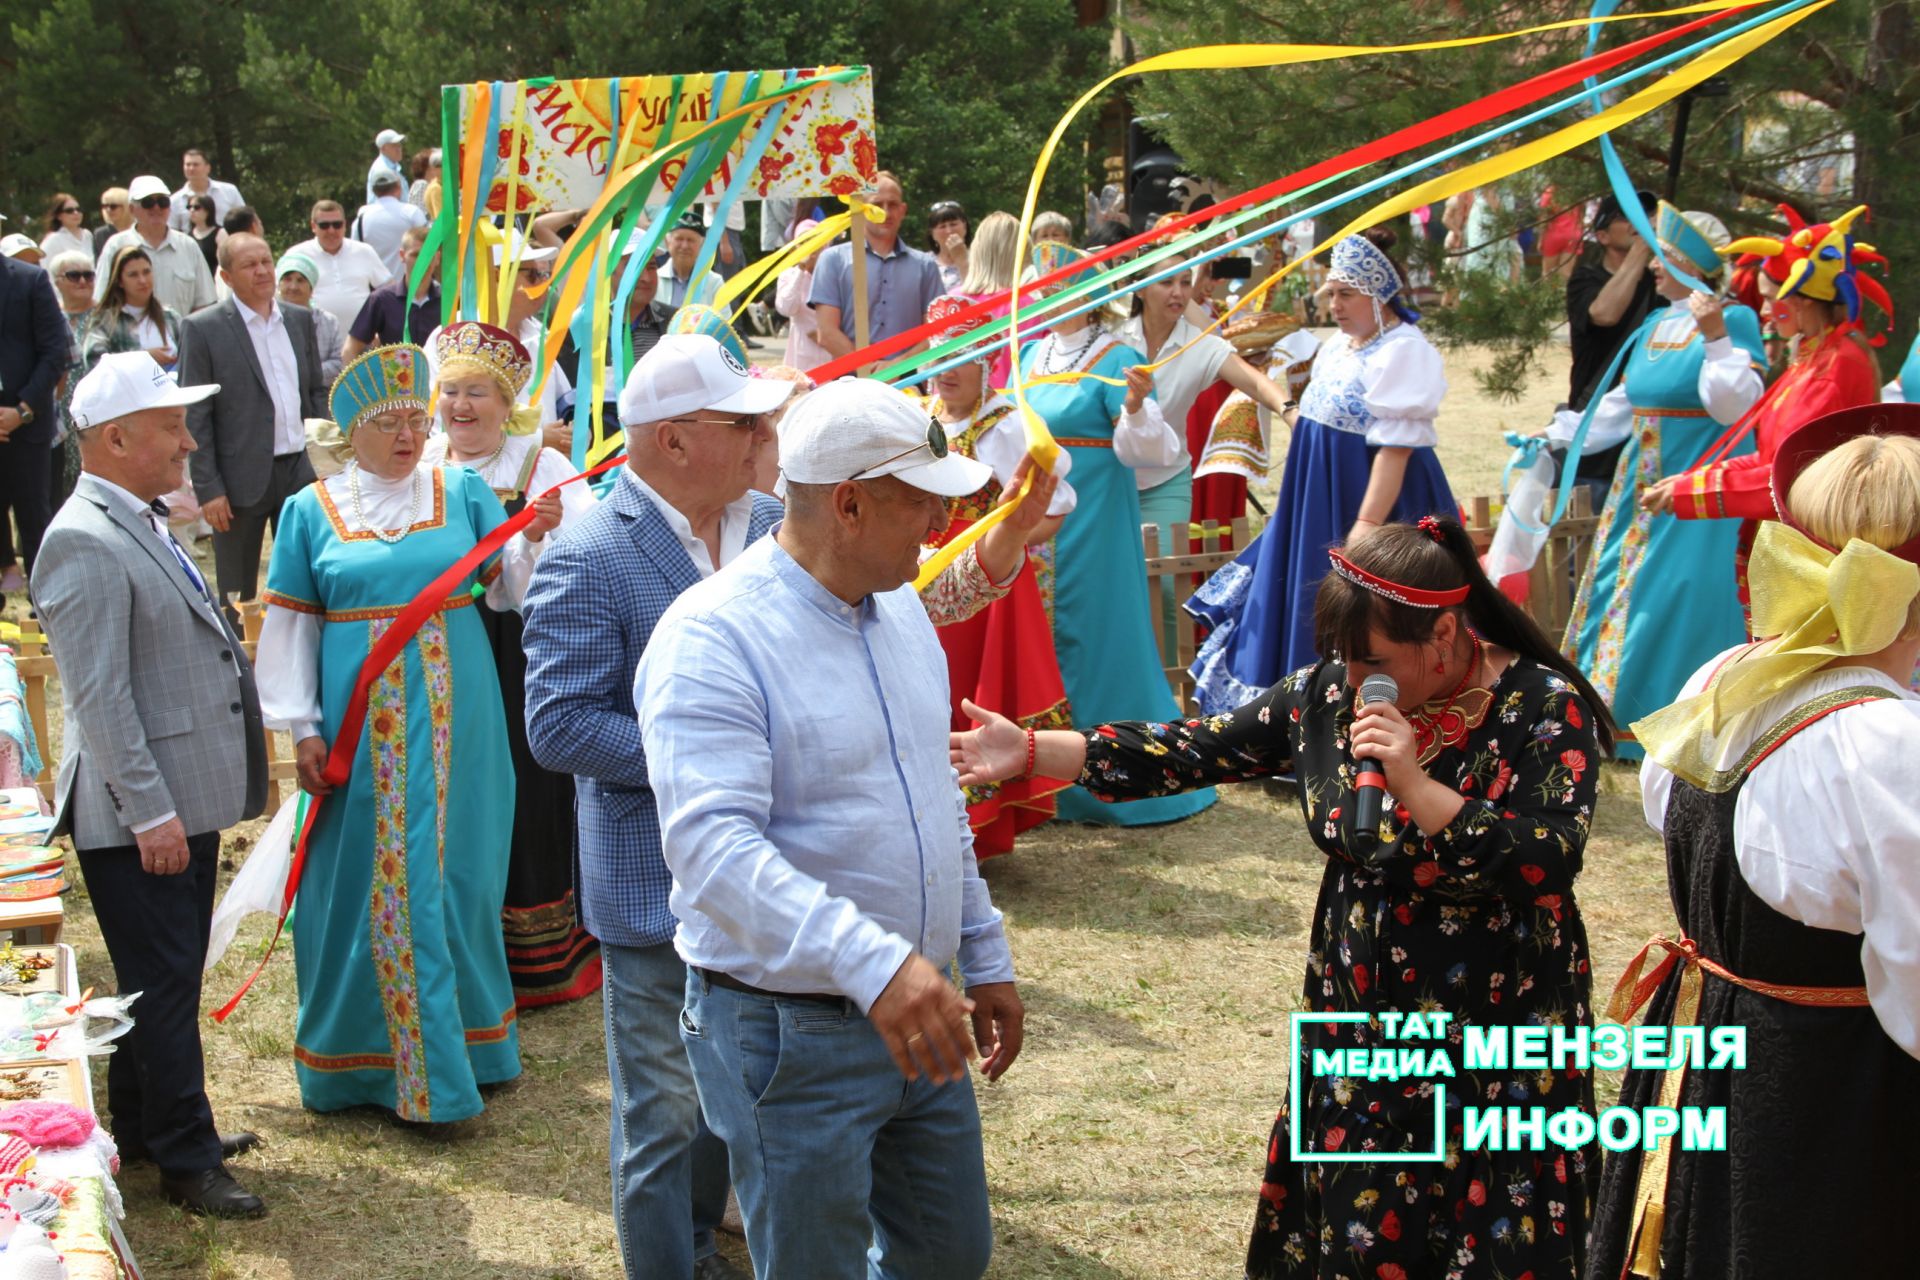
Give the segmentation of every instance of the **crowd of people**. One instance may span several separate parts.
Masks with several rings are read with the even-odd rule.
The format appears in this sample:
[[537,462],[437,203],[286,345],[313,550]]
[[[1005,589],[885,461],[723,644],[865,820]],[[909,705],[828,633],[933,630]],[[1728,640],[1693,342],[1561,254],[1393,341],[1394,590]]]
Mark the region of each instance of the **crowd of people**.
[[[1550,637],[1485,575],[1436,449],[1447,380],[1391,230],[1342,238],[1318,275],[1314,306],[1333,326],[1303,377],[1282,316],[1221,328],[1205,263],[1172,256],[1130,293],[1059,305],[1098,270],[1059,214],[1040,217],[1024,259],[1014,217],[934,203],[924,249],[907,241],[908,193],[882,172],[858,274],[845,241],[788,268],[772,288],[787,364],[760,368],[713,296],[746,263],[743,228],[696,211],[607,247],[634,284],[602,354],[582,316],[545,372],[542,291],[578,210],[499,228],[488,255],[510,301],[495,323],[444,319],[434,263],[419,268],[440,160],[383,130],[358,212],[319,200],[304,240],[277,251],[239,192],[188,150],[178,191],[148,174],[102,195],[108,225],[90,233],[72,196],[50,203],[45,240],[0,258],[0,437],[15,550],[64,678],[60,800],[121,989],[143,991],[136,1027],[110,1061],[108,1104],[121,1152],[152,1159],[167,1197],[201,1214],[264,1213],[225,1162],[258,1139],[218,1133],[205,1093],[198,1015],[221,832],[262,806],[266,731],[286,730],[313,810],[296,860],[294,1074],[314,1112],[372,1105],[416,1126],[462,1121],[519,1072],[522,1013],[602,992],[609,1077],[611,1212],[628,1276],[727,1278],[713,1237],[732,1189],[760,1275],[980,1276],[994,1238],[970,1062],[990,1081],[1015,1065],[1025,1030],[1010,937],[978,865],[1049,819],[1138,826],[1192,818],[1228,783],[1291,777],[1310,841],[1326,855],[1299,1007],[1332,1015],[1443,1010],[1464,1026],[1592,1027],[1594,974],[1576,889],[1608,755],[1642,756],[1645,816],[1665,836],[1680,938],[1647,1010],[1650,1021],[1748,1026],[1754,1075],[1629,1073],[1622,1096],[1729,1105],[1735,1157],[1672,1154],[1650,1178],[1635,1154],[1461,1149],[1456,1110],[1444,1165],[1396,1163],[1430,1134],[1431,1095],[1400,1081],[1296,1077],[1276,1121],[1246,1259],[1249,1276],[1608,1276],[1642,1265],[1703,1278],[1760,1256],[1760,1274],[1895,1274],[1893,1238],[1849,1229],[1896,1204],[1897,1179],[1867,1172],[1819,1190],[1820,1230],[1770,1126],[1832,1100],[1830,1046],[1867,1072],[1817,1146],[1823,1168],[1852,1168],[1869,1131],[1920,1137],[1920,888],[1893,778],[1920,736],[1920,422],[1920,356],[1883,387],[1861,308],[1886,299],[1850,214],[1737,241],[1711,213],[1598,201],[1577,267],[1558,211],[1549,238],[1566,277],[1573,376],[1549,436],[1566,478],[1605,496],[1568,630]],[[1188,600],[1151,598],[1139,531],[1241,515],[1273,422],[1289,435],[1276,504],[1262,531]],[[910,387],[804,372],[925,325],[924,347],[965,339],[1036,281],[1017,355],[988,343]],[[1594,1111],[1586,1064],[1463,1071],[1453,1097]],[[576,477],[572,408],[601,365],[625,460],[600,479]],[[1191,719],[1168,685],[1165,636],[1175,607],[1204,626]],[[1379,1048],[1376,1024],[1312,1026],[1310,1049]],[[1061,450],[1043,471],[1009,390],[1016,383]],[[774,245],[817,226],[818,210],[768,201]],[[918,590],[922,562],[983,521],[988,531]],[[234,606],[260,596],[265,622],[249,662]],[[213,582],[193,557],[191,519],[208,528]],[[1385,789],[1377,825],[1357,820],[1366,786]]]

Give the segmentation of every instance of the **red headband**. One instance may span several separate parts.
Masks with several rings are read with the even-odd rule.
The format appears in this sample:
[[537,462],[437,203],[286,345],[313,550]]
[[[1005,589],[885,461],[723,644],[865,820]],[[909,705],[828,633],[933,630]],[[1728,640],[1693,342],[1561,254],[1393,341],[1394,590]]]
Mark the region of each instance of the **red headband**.
[[1458,605],[1465,601],[1471,590],[1470,584],[1444,590],[1427,590],[1401,585],[1369,573],[1355,565],[1335,549],[1329,549],[1333,571],[1349,581],[1392,601],[1406,605],[1425,608],[1444,608]]

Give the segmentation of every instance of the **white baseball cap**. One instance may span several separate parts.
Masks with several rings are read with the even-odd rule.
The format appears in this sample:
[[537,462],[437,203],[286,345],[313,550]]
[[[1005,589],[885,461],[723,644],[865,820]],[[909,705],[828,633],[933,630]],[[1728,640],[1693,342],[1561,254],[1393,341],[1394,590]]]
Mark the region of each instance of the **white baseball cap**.
[[405,140],[405,135],[389,128],[381,131],[376,138],[376,145],[383,146],[399,143]]
[[129,204],[136,204],[148,196],[170,196],[170,189],[164,181],[154,175],[143,175],[135,178],[129,186]]
[[708,334],[664,334],[629,373],[618,400],[619,422],[624,426],[657,422],[701,410],[752,415],[768,413],[787,402],[793,385],[777,378],[753,378],[744,364]]
[[554,257],[559,250],[554,246],[531,246],[526,244],[523,234],[517,229],[509,229],[507,241],[493,245],[491,253],[493,266],[498,267],[506,260],[506,252],[510,247],[521,264],[543,261]]
[[32,261],[39,262],[42,250],[34,240],[25,234],[13,233],[0,238],[0,256],[18,258],[22,253],[31,252],[34,256]]
[[143,350],[103,355],[93,369],[75,385],[68,412],[77,430],[86,430],[143,410],[193,405],[220,391],[218,383],[182,387]]
[[781,420],[779,435],[779,466],[787,482],[798,484],[831,484],[890,475],[919,489],[944,497],[959,497],[978,491],[993,475],[988,465],[949,450],[944,428],[919,400],[876,379],[842,378],[809,393]]

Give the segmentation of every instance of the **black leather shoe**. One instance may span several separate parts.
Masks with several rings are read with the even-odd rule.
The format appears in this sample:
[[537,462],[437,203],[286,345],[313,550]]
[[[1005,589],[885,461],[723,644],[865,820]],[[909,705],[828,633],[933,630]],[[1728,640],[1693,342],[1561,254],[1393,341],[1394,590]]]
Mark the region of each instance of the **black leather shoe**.
[[245,1154],[261,1146],[263,1141],[257,1133],[242,1130],[231,1134],[220,1134],[219,1139],[222,1151],[223,1159],[231,1159]]
[[197,1215],[225,1218],[257,1218],[266,1215],[266,1205],[262,1199],[241,1187],[223,1166],[195,1174],[175,1177],[162,1174],[160,1181],[162,1194],[167,1201]]
[[753,1280],[752,1274],[742,1270],[717,1253],[698,1259],[694,1268],[694,1280]]

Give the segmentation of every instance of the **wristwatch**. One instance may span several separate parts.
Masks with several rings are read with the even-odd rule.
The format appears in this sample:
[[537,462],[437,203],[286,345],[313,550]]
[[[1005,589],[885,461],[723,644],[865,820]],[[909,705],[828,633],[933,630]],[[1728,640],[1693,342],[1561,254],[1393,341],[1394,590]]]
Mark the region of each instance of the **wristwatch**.
[[16,407],[20,420],[21,425],[31,424],[35,419],[35,413],[30,405],[23,403]]

